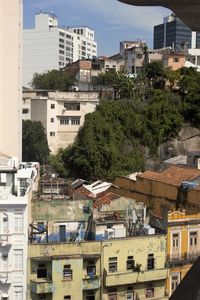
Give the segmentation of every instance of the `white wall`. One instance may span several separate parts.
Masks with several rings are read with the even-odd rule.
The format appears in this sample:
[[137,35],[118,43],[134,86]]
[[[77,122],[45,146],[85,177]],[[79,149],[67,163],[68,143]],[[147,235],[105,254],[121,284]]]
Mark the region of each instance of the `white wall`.
[[1,22],[0,29],[0,42],[1,46],[0,57],[0,151],[10,156],[17,157],[20,161],[21,157],[21,98],[22,100],[21,87],[22,83],[21,78],[21,69],[22,55],[21,57],[22,45],[21,41],[22,35],[22,0],[10,0],[8,1],[0,1],[0,18]]
[[23,36],[24,40],[23,65],[23,86],[29,86],[29,83],[32,79],[34,73],[41,73],[45,71],[55,69],[59,69],[59,61],[58,46],[59,32],[56,28],[54,31],[43,31],[41,32],[30,29],[28,30],[24,30]]

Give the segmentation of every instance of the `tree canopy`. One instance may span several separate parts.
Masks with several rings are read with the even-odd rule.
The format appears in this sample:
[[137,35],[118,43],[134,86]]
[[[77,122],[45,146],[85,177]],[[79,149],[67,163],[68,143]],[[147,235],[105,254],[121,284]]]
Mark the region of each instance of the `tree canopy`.
[[22,155],[23,161],[34,161],[39,162],[42,164],[46,163],[47,160],[50,152],[48,146],[46,135],[43,127],[41,122],[37,121],[23,120],[22,141]]
[[32,88],[36,89],[55,90],[68,91],[69,89],[73,84],[74,83],[72,79],[65,74],[62,70],[50,70],[52,71],[47,71],[43,73],[39,74],[40,73],[35,73],[32,80],[31,84]]
[[74,144],[59,153],[58,162],[56,155],[54,158],[54,165],[58,165],[61,173],[63,174],[63,169],[71,178],[80,177],[90,180],[112,178],[117,175],[124,175],[144,169],[145,157],[146,151],[153,155],[157,152],[158,146],[171,138],[176,137],[184,122],[189,122],[194,126],[200,128],[200,74],[193,68],[185,68],[175,71],[165,68],[159,64],[153,63],[146,68],[144,73],[130,80],[126,75],[113,72],[100,75],[98,79],[101,84],[107,85],[113,87],[118,97],[114,100],[106,100],[102,101],[95,112],[86,116],[84,125],[80,131]]

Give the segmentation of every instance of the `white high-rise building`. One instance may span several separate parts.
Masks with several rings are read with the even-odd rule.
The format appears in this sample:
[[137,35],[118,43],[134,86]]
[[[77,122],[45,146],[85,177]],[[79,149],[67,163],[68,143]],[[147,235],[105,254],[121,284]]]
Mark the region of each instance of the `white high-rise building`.
[[35,184],[38,173],[37,163],[31,164],[29,166],[21,163],[18,169],[13,166],[13,159],[1,154],[0,161],[0,299],[17,299],[24,300],[26,299],[27,287],[26,281],[27,277],[27,268],[26,261],[27,263],[28,227],[28,206],[32,192],[35,188]]
[[33,77],[34,73],[41,73],[48,70],[63,68],[66,64],[82,59],[93,58],[91,57],[97,56],[97,44],[95,41],[94,30],[85,26],[75,27],[59,27],[57,18],[53,13],[41,12],[35,15],[35,27],[30,29],[24,29],[23,38],[23,47],[24,51],[23,58],[23,86],[28,86]]
[[15,299],[26,300],[27,284],[26,285],[27,272],[27,268],[26,264],[27,260],[28,238],[28,212],[29,208],[28,203],[30,200],[34,180],[38,173],[38,168],[36,168],[36,163],[32,166],[24,168],[22,163],[18,169],[18,162],[21,161],[22,143],[22,132],[21,128],[22,120],[21,114],[22,84],[21,68],[22,64],[22,0],[11,0],[7,1],[0,1],[0,16],[1,20],[0,33],[1,50],[0,53],[0,299]]
[[0,32],[0,42],[1,46],[0,57],[0,152],[4,153],[17,159],[21,159],[21,110],[22,88],[21,66],[22,64],[22,23],[23,25],[22,16],[22,0],[11,0],[7,1],[0,1],[0,17],[1,21]]

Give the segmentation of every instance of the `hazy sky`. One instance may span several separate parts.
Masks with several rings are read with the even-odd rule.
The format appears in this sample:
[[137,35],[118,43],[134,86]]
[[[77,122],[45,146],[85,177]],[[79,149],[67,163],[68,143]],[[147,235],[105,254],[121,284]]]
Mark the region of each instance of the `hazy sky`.
[[59,21],[59,25],[75,26],[80,25],[85,25],[91,27],[95,30],[96,41],[98,42],[98,55],[111,55],[119,52],[119,42],[125,40],[134,40],[141,39],[146,41],[149,47],[152,47],[153,35],[153,26],[162,23],[164,17],[170,14],[169,10],[158,7],[137,7],[128,5],[121,3],[116,0],[24,0],[24,28],[30,28],[34,26],[34,15],[41,10],[50,11],[57,15]]

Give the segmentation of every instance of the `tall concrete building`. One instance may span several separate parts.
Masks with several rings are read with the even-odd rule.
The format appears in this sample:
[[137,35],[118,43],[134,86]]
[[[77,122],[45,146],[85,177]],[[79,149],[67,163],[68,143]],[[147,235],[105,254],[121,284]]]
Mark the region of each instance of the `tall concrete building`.
[[35,15],[35,27],[31,29],[25,29],[23,36],[24,47],[23,62],[23,86],[28,86],[32,79],[34,73],[41,73],[48,70],[63,68],[67,64],[78,60],[79,59],[84,59],[91,58],[97,55],[97,44],[95,41],[94,30],[85,26],[72,27],[58,26],[58,18],[53,13],[41,12]]
[[174,50],[177,51],[186,50],[190,48],[200,48],[200,33],[196,32],[192,32],[191,29],[186,26],[179,18],[172,14],[164,19],[163,23],[155,26],[154,29],[154,49],[160,49],[164,47],[170,47]]
[[22,96],[21,89],[21,67],[22,57],[21,53],[22,47],[21,48],[22,28],[22,0],[12,0],[10,1],[0,1],[0,19],[1,17],[0,36],[1,49],[0,54],[0,152],[4,153],[17,159],[21,159],[21,100]]

